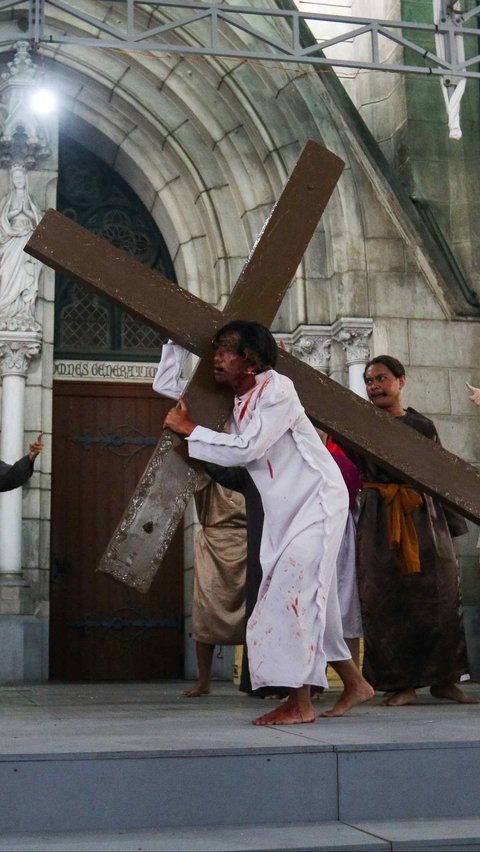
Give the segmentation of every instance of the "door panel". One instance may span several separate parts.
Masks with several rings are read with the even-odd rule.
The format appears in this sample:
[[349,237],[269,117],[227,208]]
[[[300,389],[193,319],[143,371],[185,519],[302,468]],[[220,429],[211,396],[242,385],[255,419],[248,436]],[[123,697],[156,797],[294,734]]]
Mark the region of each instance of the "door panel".
[[162,427],[164,416],[173,403],[154,394],[148,386],[115,384],[56,382],[54,386],[52,482],[52,538],[50,652],[50,675],[52,679],[85,681],[178,678],[183,677],[183,537],[180,527],[148,593],[144,595],[96,571],[98,561],[123,513],[151,454]]

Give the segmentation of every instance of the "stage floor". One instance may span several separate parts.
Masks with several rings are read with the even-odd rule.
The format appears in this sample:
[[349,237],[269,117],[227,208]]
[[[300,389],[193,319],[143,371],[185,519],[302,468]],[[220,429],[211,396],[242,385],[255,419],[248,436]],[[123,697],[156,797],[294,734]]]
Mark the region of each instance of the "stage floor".
[[[251,720],[274,707],[274,702],[248,697],[229,682],[214,682],[212,695],[186,699],[181,692],[190,684],[183,682],[159,682],[155,683],[109,683],[75,684],[53,683],[28,686],[0,687],[0,756],[120,752],[158,752],[177,753],[210,751],[230,753],[248,750],[301,748],[344,749],[350,746],[366,750],[387,745],[391,747],[474,744],[480,744],[480,705],[463,705],[432,699],[426,690],[419,690],[419,704],[398,708],[383,707],[380,693],[367,703],[353,709],[345,717],[334,719],[318,718],[314,724],[273,727],[251,726]],[[317,705],[319,713],[332,706],[339,692],[330,689]],[[467,693],[480,699],[480,683],[463,684]]]
[[[480,705],[461,705],[434,700],[422,689],[417,706],[383,708],[380,695],[339,719],[318,718],[314,724],[276,727],[251,726],[251,720],[275,705],[271,702],[245,696],[231,683],[215,682],[212,695],[190,700],[182,695],[185,682],[153,683],[50,684],[0,687],[0,852],[82,852],[150,850],[157,852],[312,852],[391,852],[395,850],[480,851]],[[331,689],[317,705],[319,712],[332,706],[339,692]],[[464,690],[480,699],[480,683],[468,683]]]

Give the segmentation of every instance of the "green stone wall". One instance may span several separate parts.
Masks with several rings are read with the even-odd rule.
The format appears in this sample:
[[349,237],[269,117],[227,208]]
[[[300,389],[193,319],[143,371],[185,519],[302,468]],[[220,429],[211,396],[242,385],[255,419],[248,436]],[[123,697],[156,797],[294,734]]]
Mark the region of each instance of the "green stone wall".
[[[449,139],[447,114],[441,90],[440,78],[412,75],[405,76],[406,118],[404,126],[399,128],[395,150],[396,165],[411,194],[428,203],[455,257],[472,289],[480,294],[480,243],[478,222],[480,210],[480,121],[479,98],[480,81],[468,80],[461,104],[462,139],[456,140]],[[402,20],[432,24],[432,0],[402,0],[401,8]],[[430,50],[435,50],[434,38],[431,34],[422,35],[417,33],[412,40]],[[475,39],[466,44],[467,55],[475,55],[479,49]],[[405,60],[409,65],[417,61],[411,51],[406,51]],[[477,25],[474,18],[469,26]]]

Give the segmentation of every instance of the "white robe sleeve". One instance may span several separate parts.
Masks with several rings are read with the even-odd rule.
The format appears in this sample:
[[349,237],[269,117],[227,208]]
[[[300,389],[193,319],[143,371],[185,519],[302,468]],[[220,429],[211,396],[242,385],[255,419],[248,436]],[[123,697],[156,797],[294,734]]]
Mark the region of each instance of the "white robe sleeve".
[[162,348],[161,358],[154,381],[152,386],[154,391],[170,398],[178,400],[183,393],[187,384],[186,380],[181,378],[181,374],[187,354],[187,350],[169,340]]
[[284,380],[281,384],[274,382],[268,386],[256,405],[249,423],[241,434],[218,432],[198,425],[187,439],[190,457],[226,466],[243,466],[262,457],[293,425],[298,417],[303,411],[292,385]]

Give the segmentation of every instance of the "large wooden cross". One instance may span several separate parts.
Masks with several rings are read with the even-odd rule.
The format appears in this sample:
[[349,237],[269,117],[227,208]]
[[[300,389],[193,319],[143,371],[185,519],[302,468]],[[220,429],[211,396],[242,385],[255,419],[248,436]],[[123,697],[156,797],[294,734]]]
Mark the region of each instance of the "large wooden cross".
[[[184,396],[194,421],[211,428],[221,428],[232,406],[231,392],[214,384],[211,339],[217,328],[233,318],[254,319],[268,326],[274,318],[344,166],[336,156],[315,143],[308,142],[282,194],[257,241],[223,312],[208,304],[55,211],[48,210],[24,250],[61,273],[109,297],[136,316],[168,334],[201,358]],[[405,482],[417,485],[480,524],[480,472],[411,429],[407,441],[404,426],[355,394],[285,352],[280,352],[278,370],[292,378],[305,408],[314,421],[355,450],[366,452]],[[196,473],[186,456],[185,443],[166,429],[99,565],[99,569],[145,593],[148,589],[195,486]]]

